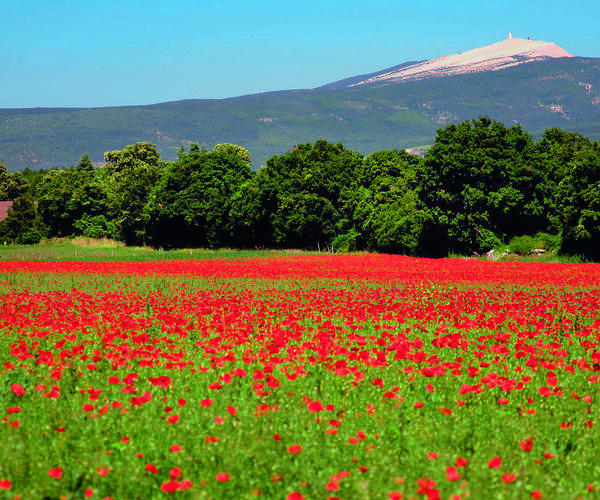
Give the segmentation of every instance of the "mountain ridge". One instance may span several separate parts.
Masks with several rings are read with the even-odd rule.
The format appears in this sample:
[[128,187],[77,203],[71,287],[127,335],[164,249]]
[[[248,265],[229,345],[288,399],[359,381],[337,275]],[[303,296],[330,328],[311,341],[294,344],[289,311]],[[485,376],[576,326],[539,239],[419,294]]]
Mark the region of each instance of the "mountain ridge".
[[344,144],[365,154],[382,149],[401,149],[432,143],[438,127],[485,115],[509,125],[518,123],[535,136],[552,126],[583,133],[593,139],[600,139],[600,58],[544,57],[526,63],[489,71],[454,74],[422,79],[384,80],[356,86],[357,81],[420,64],[416,62],[408,62],[377,72],[345,79],[312,89],[283,90],[221,99],[188,99],[141,106],[94,108],[46,108],[0,109],[0,160],[12,171],[25,168],[43,168],[74,165],[82,153],[88,153],[96,163],[101,163],[105,151],[122,149],[125,145],[140,141],[155,142],[165,159],[174,159],[180,146],[194,141],[211,149],[216,143],[231,142],[247,148],[252,154],[253,166],[258,167],[274,154],[284,153],[296,144],[323,139]]

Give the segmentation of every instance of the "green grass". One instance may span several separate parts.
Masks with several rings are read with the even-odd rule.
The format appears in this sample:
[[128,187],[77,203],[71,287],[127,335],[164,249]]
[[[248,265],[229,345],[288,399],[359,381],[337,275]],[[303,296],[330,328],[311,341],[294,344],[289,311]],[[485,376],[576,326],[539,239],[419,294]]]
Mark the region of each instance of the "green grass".
[[140,261],[163,260],[198,259],[222,259],[233,260],[257,257],[277,256],[312,253],[300,250],[279,250],[259,249],[255,250],[223,249],[192,249],[162,250],[146,247],[125,246],[112,240],[96,240],[88,238],[76,238],[74,239],[52,240],[35,245],[0,245],[0,261],[17,260],[44,261]]

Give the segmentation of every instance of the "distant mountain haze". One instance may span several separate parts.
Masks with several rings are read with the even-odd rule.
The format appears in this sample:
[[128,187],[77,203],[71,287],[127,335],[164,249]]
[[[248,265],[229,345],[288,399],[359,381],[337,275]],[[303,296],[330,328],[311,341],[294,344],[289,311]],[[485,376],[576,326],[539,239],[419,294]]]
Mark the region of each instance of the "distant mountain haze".
[[437,129],[448,124],[486,115],[509,126],[518,123],[534,135],[541,135],[545,129],[555,126],[566,130],[579,132],[593,139],[600,139],[600,58],[576,57],[554,43],[513,37],[484,47],[425,61],[410,61],[373,73],[351,77],[313,89],[270,92],[217,100],[185,100],[151,105],[98,108],[50,108],[0,109],[0,160],[12,171],[29,167],[34,169],[74,165],[83,153],[88,153],[95,163],[102,163],[104,151],[120,149],[133,142],[150,141],[157,145],[164,159],[174,159],[180,145],[195,142],[210,149],[216,144],[226,142],[238,144],[251,151],[253,168],[257,168],[273,155],[287,151],[297,144],[323,139],[334,142],[341,141],[347,147],[366,154],[377,150],[412,148],[433,143]]

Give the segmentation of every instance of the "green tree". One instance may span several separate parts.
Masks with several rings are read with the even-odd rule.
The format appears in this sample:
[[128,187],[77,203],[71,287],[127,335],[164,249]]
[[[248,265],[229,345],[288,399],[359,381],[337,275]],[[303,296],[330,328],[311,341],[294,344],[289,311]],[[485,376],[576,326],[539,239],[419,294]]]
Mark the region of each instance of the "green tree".
[[600,260],[600,141],[590,142],[587,138],[577,135],[567,142],[573,143],[569,147],[570,151],[567,157],[565,174],[558,186],[557,206],[558,212],[558,221],[561,237],[561,252],[574,255],[581,255],[588,259],[596,261]]
[[540,228],[539,205],[532,187],[535,183],[535,177],[531,175],[530,157],[533,150],[533,140],[520,126],[507,127],[487,117],[481,117],[477,120],[467,121],[438,130],[434,144],[427,152],[419,174],[420,198],[429,208],[434,218],[435,232],[447,235],[439,239],[448,243],[448,248],[439,250],[445,254],[448,250],[466,254],[485,251],[517,234],[529,231],[537,232]]
[[29,184],[19,171],[12,174],[8,172],[5,166],[0,161],[0,201],[12,201],[26,194],[29,189]]
[[4,164],[0,160],[0,200],[5,201],[12,201],[7,199],[8,196],[7,193],[9,186],[10,181],[12,176],[11,175],[6,168]]
[[184,145],[182,144],[177,151],[176,155],[178,160],[182,160],[186,154],[186,150]]
[[160,155],[154,144],[146,142],[139,142],[125,147],[122,151],[105,152],[105,160],[109,163],[101,169],[100,176],[101,182],[105,186],[109,199],[108,219],[114,221],[118,230],[120,238],[128,244],[142,244],[145,240],[146,226],[142,215],[150,194],[159,181],[167,165],[160,160]]
[[31,244],[39,242],[45,235],[45,229],[37,213],[36,206],[32,198],[27,196],[23,196],[16,199],[8,211],[7,218],[0,222],[0,239],[25,244]]
[[[572,132],[567,132],[557,128],[551,128],[546,130],[541,138],[535,143],[534,154],[531,161],[532,181],[532,190],[536,192],[536,198],[539,208],[538,209],[546,225],[541,231],[559,234],[563,229],[565,221],[564,212],[569,210],[565,203],[572,198],[567,187],[571,181],[565,182],[565,177],[572,173],[572,167],[579,150],[589,146],[589,140],[580,134]],[[532,230],[529,234],[533,234]]]
[[290,248],[315,248],[328,245],[332,242],[336,234],[336,221],[338,214],[333,205],[328,199],[313,193],[301,192],[282,197],[279,201],[277,216],[273,220],[273,224],[275,240],[281,245]]
[[[233,226],[230,217],[230,207],[238,189],[251,178],[252,174],[249,164],[236,154],[226,151],[207,152],[190,148],[190,152],[178,162],[169,165],[153,190],[144,211],[144,218],[150,243],[157,246],[170,247],[202,247],[206,246],[215,247],[228,245],[235,240],[232,230]],[[237,234],[238,241],[245,239]]]
[[149,166],[158,166],[160,162],[160,154],[155,145],[149,142],[139,142],[127,146],[121,150],[105,152],[104,157],[106,162],[114,166],[117,171],[127,168],[133,167],[137,164],[142,163]]
[[262,203],[262,187],[264,183],[264,168],[257,173],[251,175],[250,179],[240,184],[236,190],[231,194],[229,209],[229,229],[232,244],[238,247],[251,248],[264,245],[270,241],[271,229],[268,223],[269,218]]
[[82,171],[90,171],[94,170],[94,165],[91,159],[87,153],[84,153],[80,158],[78,162],[75,167],[75,170]]
[[105,186],[99,181],[96,171],[91,171],[68,169],[54,169],[47,172],[37,185],[35,195],[38,201],[38,210],[44,225],[48,227],[50,236],[70,236],[76,234],[81,234],[75,222],[86,216],[106,215],[108,208],[108,198]]
[[239,158],[250,166],[251,164],[251,156],[250,152],[246,149],[238,145],[229,143],[224,143],[222,144],[218,144],[213,148],[213,152],[223,154],[232,154],[238,156]]
[[[344,207],[342,211],[347,219],[352,222],[352,227],[346,236],[353,236],[356,247],[370,250],[411,255],[420,255],[428,253],[426,246],[427,239],[425,234],[432,220],[432,216],[419,199],[416,173],[422,160],[418,157],[409,154],[404,151],[393,150],[376,152],[366,157],[357,170],[355,180],[343,193]],[[344,240],[343,235],[335,244]]]
[[341,143],[333,144],[322,139],[312,144],[299,144],[286,154],[274,156],[268,160],[266,168],[260,170],[257,177],[261,184],[261,208],[258,222],[264,229],[265,245],[289,246],[307,248],[330,245],[336,235],[344,233],[349,228],[341,227],[340,210],[343,204],[341,197],[343,189],[352,183],[356,171],[362,163],[363,158],[361,154],[346,149]]

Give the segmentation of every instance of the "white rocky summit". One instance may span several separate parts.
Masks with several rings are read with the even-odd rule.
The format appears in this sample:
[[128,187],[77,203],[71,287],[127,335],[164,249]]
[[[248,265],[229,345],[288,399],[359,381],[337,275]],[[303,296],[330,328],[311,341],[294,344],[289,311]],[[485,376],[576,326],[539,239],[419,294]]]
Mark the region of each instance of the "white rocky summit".
[[554,43],[513,37],[509,31],[509,37],[499,42],[460,53],[437,58],[418,63],[387,73],[378,75],[353,85],[360,85],[381,82],[394,82],[408,80],[419,80],[428,78],[498,70],[522,64],[553,58],[574,57],[574,56]]

